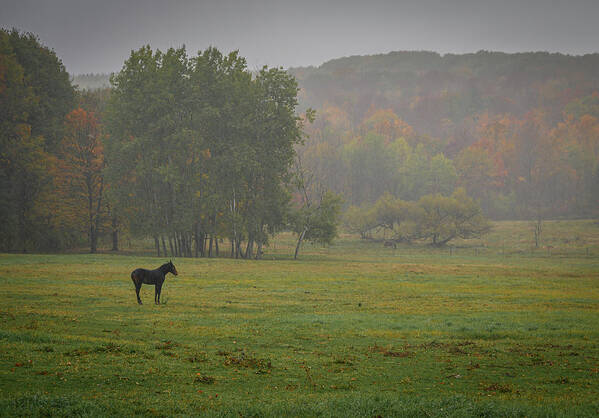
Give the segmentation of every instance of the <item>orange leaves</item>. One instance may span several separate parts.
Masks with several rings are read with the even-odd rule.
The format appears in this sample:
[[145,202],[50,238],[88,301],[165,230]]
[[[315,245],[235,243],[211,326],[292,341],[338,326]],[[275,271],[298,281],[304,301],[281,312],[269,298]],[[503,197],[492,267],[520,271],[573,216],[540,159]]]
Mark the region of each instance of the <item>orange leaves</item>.
[[414,129],[408,124],[401,119],[390,109],[380,109],[372,111],[362,124],[361,127],[364,132],[373,131],[378,134],[383,136],[388,143],[398,138],[410,138],[415,134]]
[[95,232],[98,227],[98,220],[105,208],[103,199],[104,185],[103,170],[105,163],[104,158],[103,135],[98,120],[93,112],[89,112],[81,108],[76,108],[65,117],[65,135],[60,144],[60,152],[56,168],[56,174],[55,178],[57,185],[58,208],[61,212],[61,218],[66,222],[65,226],[78,228],[83,232],[90,231],[90,226]]

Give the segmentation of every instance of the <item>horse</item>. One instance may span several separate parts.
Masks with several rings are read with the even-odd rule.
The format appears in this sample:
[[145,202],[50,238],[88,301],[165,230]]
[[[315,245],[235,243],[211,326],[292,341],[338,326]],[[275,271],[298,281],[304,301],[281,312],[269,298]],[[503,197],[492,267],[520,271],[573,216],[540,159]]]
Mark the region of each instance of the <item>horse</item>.
[[397,245],[395,241],[386,240],[384,243],[384,247],[392,247],[394,249],[398,248],[397,247]]
[[171,260],[158,268],[154,270],[149,270],[141,268],[134,270],[131,274],[131,278],[135,286],[138,304],[142,304],[139,294],[142,284],[155,285],[155,304],[160,304],[160,299],[161,289],[166,277],[166,273],[171,273],[177,277],[178,273]]

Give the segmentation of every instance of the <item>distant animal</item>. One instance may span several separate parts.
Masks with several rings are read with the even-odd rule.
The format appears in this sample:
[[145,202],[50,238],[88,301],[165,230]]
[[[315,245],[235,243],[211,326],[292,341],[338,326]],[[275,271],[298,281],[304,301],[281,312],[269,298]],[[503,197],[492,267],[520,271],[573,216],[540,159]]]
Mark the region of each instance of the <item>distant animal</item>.
[[136,269],[131,274],[131,278],[135,286],[138,304],[142,304],[139,294],[142,284],[155,285],[155,303],[160,305],[160,299],[161,289],[166,277],[166,273],[171,273],[177,277],[178,273],[171,260],[169,262],[162,265],[158,268],[154,270],[149,270],[141,268]]
[[391,247],[395,249],[397,248],[396,242],[387,240],[387,241],[384,242],[384,247]]

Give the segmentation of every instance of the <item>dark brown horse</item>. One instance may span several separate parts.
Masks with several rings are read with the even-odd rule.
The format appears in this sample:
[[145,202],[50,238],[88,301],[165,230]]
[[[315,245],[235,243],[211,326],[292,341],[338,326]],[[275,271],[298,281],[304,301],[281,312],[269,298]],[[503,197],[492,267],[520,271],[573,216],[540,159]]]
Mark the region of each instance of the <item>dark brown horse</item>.
[[149,270],[138,268],[131,273],[131,278],[135,286],[137,296],[137,300],[140,305],[142,304],[139,294],[142,284],[155,285],[155,303],[160,305],[160,295],[162,286],[165,280],[166,274],[169,272],[177,276],[178,274],[176,269],[171,260],[154,270]]

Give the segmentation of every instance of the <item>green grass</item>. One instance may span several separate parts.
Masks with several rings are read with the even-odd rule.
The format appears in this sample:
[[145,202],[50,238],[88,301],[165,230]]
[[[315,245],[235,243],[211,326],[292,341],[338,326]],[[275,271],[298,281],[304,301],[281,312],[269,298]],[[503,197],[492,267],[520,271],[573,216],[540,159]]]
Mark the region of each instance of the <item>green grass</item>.
[[129,273],[136,267],[157,267],[164,259],[146,256],[98,255],[0,255],[0,416],[199,415],[226,416],[597,416],[599,409],[599,225],[588,221],[546,223],[544,234],[548,249],[531,250],[528,223],[501,222],[485,240],[456,242],[453,252],[419,245],[395,250],[344,235],[332,248],[305,246],[298,261],[291,260],[293,241],[286,235],[275,238],[262,261],[219,259],[176,259],[179,277],[169,276],[162,291],[163,306],[153,305],[153,287],[142,286],[143,306],[138,306]]

